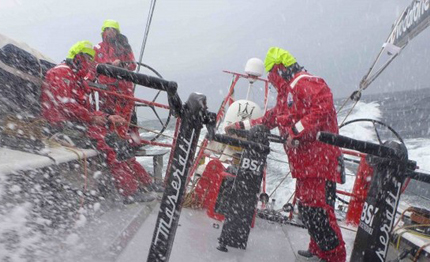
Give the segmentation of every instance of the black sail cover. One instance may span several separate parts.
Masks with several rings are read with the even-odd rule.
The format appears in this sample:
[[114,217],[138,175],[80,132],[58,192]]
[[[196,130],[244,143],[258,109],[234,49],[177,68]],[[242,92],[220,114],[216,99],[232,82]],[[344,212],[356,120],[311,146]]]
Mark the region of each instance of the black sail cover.
[[46,72],[56,64],[53,61],[36,50],[30,47],[26,44],[12,39],[4,35],[0,34],[0,119],[10,115],[15,116],[19,115],[23,117],[37,117],[40,111],[40,105],[39,101],[43,76]]

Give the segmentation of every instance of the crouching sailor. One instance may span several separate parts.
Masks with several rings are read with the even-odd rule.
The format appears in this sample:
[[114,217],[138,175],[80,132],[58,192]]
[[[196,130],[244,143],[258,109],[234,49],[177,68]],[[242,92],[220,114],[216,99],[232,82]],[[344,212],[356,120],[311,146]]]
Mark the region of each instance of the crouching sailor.
[[263,124],[272,129],[278,127],[281,135],[288,138],[284,147],[288,157],[292,175],[296,180],[296,197],[298,201],[298,208],[310,236],[310,243],[308,249],[298,251],[299,255],[306,257],[316,256],[325,261],[340,262],[345,261],[346,257],[345,245],[335,216],[334,209],[336,186],[336,182],[341,182],[342,162],[341,153],[339,148],[317,141],[316,136],[319,131],[326,131],[337,134],[339,130],[331,91],[323,79],[309,74],[300,66],[289,52],[280,48],[273,47],[268,50],[265,60],[265,68],[268,73],[268,79],[278,92],[276,105],[261,118],[248,121],[234,123],[226,128],[244,128],[259,124]]
[[49,70],[46,75],[42,88],[41,98],[42,112],[43,117],[46,118],[55,129],[61,131],[65,128],[81,128],[92,141],[99,151],[105,155],[107,164],[114,179],[116,188],[124,198],[124,203],[129,203],[135,201],[144,202],[153,200],[157,197],[150,193],[144,193],[141,189],[151,184],[152,179],[141,165],[135,161],[120,161],[116,152],[113,148],[106,143],[105,135],[108,135],[108,125],[114,125],[119,126],[125,124],[126,120],[118,115],[111,115],[98,111],[93,110],[89,100],[89,94],[90,92],[85,83],[84,78],[94,67],[93,61],[95,52],[92,44],[88,41],[81,41],[73,45],[69,51],[67,58],[64,62]]

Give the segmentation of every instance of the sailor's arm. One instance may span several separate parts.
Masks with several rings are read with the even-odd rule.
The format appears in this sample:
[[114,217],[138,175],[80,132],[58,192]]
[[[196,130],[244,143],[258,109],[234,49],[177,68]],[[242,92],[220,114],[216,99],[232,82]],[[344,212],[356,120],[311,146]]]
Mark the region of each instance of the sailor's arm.
[[278,110],[276,106],[275,107],[267,111],[266,112],[262,117],[255,119],[245,120],[244,123],[246,127],[246,129],[250,129],[250,127],[257,125],[264,125],[270,129],[272,129],[276,127],[277,125],[276,120],[277,116],[277,112]]
[[125,68],[131,71],[134,71],[136,69],[137,65],[135,61],[135,58],[133,53],[130,49],[130,52],[127,53],[127,58],[125,62],[124,60],[125,66]]
[[103,120],[98,121],[100,116],[95,115],[86,108],[80,104],[74,98],[73,92],[77,92],[75,90],[77,84],[75,80],[67,75],[55,74],[56,75],[49,76],[46,82],[44,82],[44,89],[51,93],[51,99],[53,104],[57,109],[59,111],[70,120],[74,120],[86,123],[91,123],[94,121],[99,122]]
[[275,107],[265,112],[267,113],[261,117],[256,119],[252,119],[236,122],[231,124],[226,127],[225,128],[225,132],[226,131],[230,129],[242,129],[249,130],[252,126],[259,125],[264,125],[268,127],[270,129],[272,129],[276,127],[276,114],[277,110],[276,107]]
[[318,132],[321,131],[323,126],[330,122],[330,117],[336,117],[331,93],[323,80],[321,79],[318,81],[311,81],[307,84],[302,93],[303,94],[302,98],[303,102],[309,106],[309,113],[305,115],[298,121],[292,124],[288,129],[289,136],[293,139],[301,141],[315,141]]

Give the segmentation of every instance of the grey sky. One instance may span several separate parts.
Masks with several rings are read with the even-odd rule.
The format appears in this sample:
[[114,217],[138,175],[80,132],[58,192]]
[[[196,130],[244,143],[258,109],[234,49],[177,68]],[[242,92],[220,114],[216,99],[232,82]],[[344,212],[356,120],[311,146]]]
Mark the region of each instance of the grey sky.
[[[155,68],[166,78],[179,82],[180,95],[185,99],[193,91],[205,93],[209,98],[210,110],[217,110],[231,78],[221,70],[242,72],[247,59],[257,56],[263,60],[267,50],[271,45],[288,49],[309,72],[323,77],[331,87],[335,97],[345,97],[357,88],[359,82],[368,69],[388,35],[392,24],[404,8],[410,4],[411,0],[263,0],[218,0],[214,1],[202,0],[158,0],[143,61]],[[119,21],[123,33],[128,37],[137,59],[149,9],[150,0],[105,1],[72,0],[0,0],[0,32],[17,40],[23,41],[59,62],[64,58],[69,47],[78,40],[88,39],[95,44],[100,42],[100,28],[104,19],[114,19]],[[369,87],[368,93],[417,88],[430,87],[429,60],[429,47],[430,28],[413,40],[380,78]],[[138,96],[149,98],[145,90],[139,90]]]

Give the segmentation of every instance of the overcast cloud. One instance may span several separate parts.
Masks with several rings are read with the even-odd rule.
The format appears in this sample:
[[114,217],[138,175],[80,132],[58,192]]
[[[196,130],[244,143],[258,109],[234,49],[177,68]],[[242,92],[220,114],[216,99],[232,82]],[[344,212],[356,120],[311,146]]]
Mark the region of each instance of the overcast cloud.
[[[357,88],[360,80],[367,71],[387,37],[394,21],[412,0],[248,0],[244,1],[224,0],[209,1],[205,0],[157,0],[156,7],[143,61],[155,68],[166,78],[178,82],[180,95],[185,99],[194,90],[208,95],[210,110],[217,110],[231,78],[221,70],[243,72],[247,59],[254,57],[264,59],[267,49],[273,45],[288,49],[310,73],[323,77],[332,89],[335,97],[345,97]],[[0,33],[27,43],[58,62],[64,59],[70,46],[78,40],[88,39],[95,44],[100,42],[100,30],[103,20],[110,18],[119,21],[123,32],[128,38],[138,59],[151,0],[101,1],[75,0],[0,0]],[[430,87],[429,56],[430,28],[413,40],[387,70],[368,89],[368,93]],[[140,89],[136,95],[149,99],[145,90]]]

